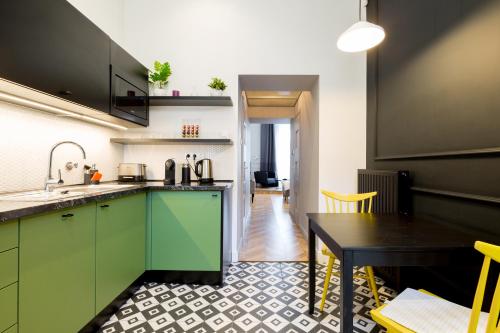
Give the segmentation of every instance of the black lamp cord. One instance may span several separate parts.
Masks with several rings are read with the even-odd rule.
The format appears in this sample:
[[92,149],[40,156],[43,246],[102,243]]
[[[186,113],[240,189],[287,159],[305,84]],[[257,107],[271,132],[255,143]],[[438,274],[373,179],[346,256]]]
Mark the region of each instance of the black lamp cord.
[[[195,176],[197,179],[198,181],[199,179],[199,178],[193,166],[190,162],[187,156],[186,157],[186,161],[188,164],[190,168],[193,172]],[[196,157],[193,156],[193,163],[196,163]]]

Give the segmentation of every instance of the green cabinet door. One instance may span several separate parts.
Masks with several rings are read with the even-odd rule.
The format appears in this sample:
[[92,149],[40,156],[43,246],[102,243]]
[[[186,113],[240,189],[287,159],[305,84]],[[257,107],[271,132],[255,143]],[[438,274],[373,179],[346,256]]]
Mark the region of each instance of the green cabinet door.
[[220,271],[221,251],[221,205],[222,201],[220,192],[196,191],[184,191],[180,192],[170,191],[152,193],[151,222],[151,253],[151,269],[156,270],[207,271]]
[[61,210],[53,213],[40,215],[21,219],[20,224],[20,241],[19,254],[20,258],[19,277],[19,333],[75,333],[94,317],[95,305],[95,220],[96,208],[94,204],[74,208]]
[[143,273],[145,269],[146,207],[146,193],[137,194],[104,202],[97,203],[96,236],[96,314],[112,301]]
[[0,333],[9,328],[17,323],[17,297],[18,287],[16,282],[4,288],[0,289]]

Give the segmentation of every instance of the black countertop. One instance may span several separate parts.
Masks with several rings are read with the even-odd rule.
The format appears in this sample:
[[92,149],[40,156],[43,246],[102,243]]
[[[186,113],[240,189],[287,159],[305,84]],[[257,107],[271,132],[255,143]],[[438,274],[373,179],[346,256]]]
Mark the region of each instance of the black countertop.
[[[36,214],[59,210],[78,206],[93,202],[115,199],[123,196],[152,190],[159,191],[224,191],[232,188],[232,181],[217,181],[212,184],[201,184],[194,182],[189,185],[178,184],[172,185],[164,185],[162,181],[148,181],[140,183],[123,183],[121,184],[133,185],[125,188],[109,189],[101,192],[87,193],[83,195],[51,201],[24,201],[0,200],[0,223]],[[104,184],[120,184],[116,182],[105,182]],[[72,186],[67,186],[63,189],[71,189]]]

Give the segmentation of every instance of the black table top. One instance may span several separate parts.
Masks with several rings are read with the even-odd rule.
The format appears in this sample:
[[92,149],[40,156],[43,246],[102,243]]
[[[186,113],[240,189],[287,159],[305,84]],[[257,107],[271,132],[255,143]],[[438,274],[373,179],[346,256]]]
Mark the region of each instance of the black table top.
[[499,244],[499,239],[493,235],[482,234],[476,231],[461,229],[450,224],[437,222],[427,218],[398,215],[358,214],[347,214],[307,213],[311,223],[311,229],[326,243],[334,243],[343,250],[382,250],[386,251],[433,250],[456,248],[471,248],[476,240],[480,240]]

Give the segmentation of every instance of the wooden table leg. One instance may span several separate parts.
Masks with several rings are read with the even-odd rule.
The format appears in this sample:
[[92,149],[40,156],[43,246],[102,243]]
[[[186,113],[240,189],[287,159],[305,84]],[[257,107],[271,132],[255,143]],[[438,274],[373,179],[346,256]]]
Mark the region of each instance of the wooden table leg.
[[340,309],[341,313],[340,330],[341,333],[349,333],[353,332],[353,259],[352,252],[348,251],[344,251],[343,256],[341,260],[341,270],[340,287],[341,291],[340,300]]
[[309,248],[308,246],[309,256],[309,313],[312,314],[314,313],[315,295],[316,259],[316,236],[314,232],[310,226],[311,222],[309,219],[309,227],[308,238]]

